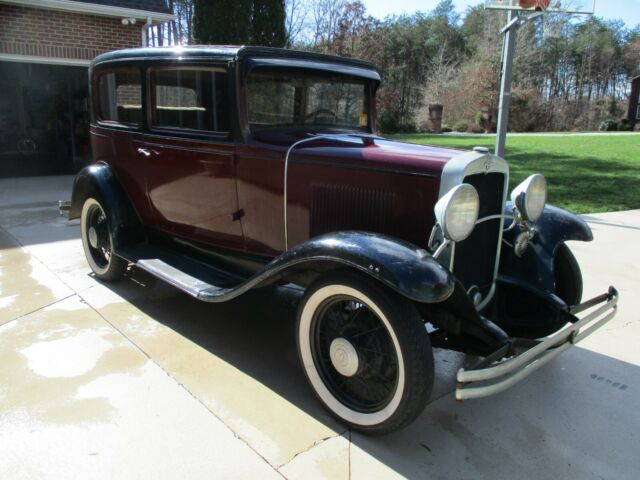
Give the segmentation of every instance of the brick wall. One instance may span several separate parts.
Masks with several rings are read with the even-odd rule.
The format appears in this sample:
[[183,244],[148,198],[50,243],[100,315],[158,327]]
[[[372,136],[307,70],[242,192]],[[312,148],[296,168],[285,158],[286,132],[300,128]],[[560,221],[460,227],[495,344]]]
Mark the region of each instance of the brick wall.
[[120,18],[105,17],[0,4],[0,53],[89,60],[106,51],[140,46],[142,25],[140,21],[135,25],[122,25]]

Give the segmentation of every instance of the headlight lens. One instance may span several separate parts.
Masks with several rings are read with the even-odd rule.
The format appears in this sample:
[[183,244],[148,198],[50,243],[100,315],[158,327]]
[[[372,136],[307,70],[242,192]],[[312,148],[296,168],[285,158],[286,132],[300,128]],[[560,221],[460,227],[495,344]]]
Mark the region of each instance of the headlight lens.
[[540,174],[533,174],[516,187],[511,194],[511,198],[520,212],[527,221],[534,222],[540,218],[546,204],[547,198],[547,183],[545,177]]
[[461,184],[452,189],[438,201],[435,207],[435,215],[437,220],[443,231],[444,236],[453,241],[458,242],[467,238],[473,230],[478,217],[479,209],[479,198],[476,189],[472,186],[468,184]]

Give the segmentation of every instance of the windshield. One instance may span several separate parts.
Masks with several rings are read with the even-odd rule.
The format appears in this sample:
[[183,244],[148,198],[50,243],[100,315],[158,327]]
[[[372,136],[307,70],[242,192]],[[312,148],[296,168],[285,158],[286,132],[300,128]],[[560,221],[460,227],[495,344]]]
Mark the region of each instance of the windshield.
[[258,69],[250,73],[247,80],[247,94],[248,116],[251,130],[255,131],[281,127],[302,126],[328,126],[368,132],[369,120],[366,80],[344,75],[323,75],[317,72],[296,71],[292,70]]

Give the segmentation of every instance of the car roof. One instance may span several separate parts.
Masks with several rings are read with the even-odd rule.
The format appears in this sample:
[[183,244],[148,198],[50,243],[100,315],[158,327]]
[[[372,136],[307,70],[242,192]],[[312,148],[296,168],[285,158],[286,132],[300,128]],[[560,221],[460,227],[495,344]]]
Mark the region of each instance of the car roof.
[[124,61],[166,60],[191,58],[200,60],[213,59],[227,59],[231,61],[236,61],[246,57],[272,57],[284,60],[287,59],[338,64],[373,70],[377,72],[377,68],[372,62],[351,58],[305,51],[267,47],[220,45],[191,45],[184,46],[140,48],[111,51],[98,56],[91,62],[91,67],[113,62],[114,64]]

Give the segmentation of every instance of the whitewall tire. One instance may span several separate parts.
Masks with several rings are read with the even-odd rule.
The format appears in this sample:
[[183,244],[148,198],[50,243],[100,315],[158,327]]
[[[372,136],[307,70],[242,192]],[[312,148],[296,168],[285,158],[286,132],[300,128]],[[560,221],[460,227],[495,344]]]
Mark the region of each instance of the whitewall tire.
[[88,264],[97,278],[108,281],[120,279],[125,273],[128,262],[114,254],[112,231],[104,208],[97,199],[89,197],[84,202],[81,214],[81,234],[83,247]]
[[322,277],[308,288],[298,311],[297,340],[300,362],[316,395],[331,413],[342,421],[357,429],[371,433],[383,433],[403,427],[420,414],[429,398],[433,382],[433,360],[430,342],[423,322],[413,304],[399,295],[363,276],[348,272]]

